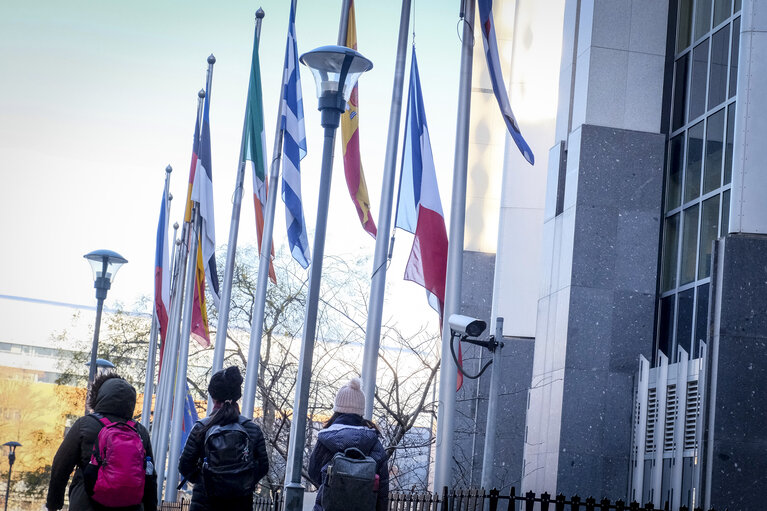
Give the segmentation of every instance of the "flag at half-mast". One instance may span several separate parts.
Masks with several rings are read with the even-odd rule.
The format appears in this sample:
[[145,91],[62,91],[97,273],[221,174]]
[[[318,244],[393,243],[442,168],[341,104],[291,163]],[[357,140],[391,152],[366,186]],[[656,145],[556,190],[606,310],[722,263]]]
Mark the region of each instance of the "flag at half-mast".
[[485,54],[493,90],[508,130],[517,147],[524,157],[530,164],[534,164],[534,156],[529,146],[523,137],[516,119],[512,111],[507,92],[505,88],[501,69],[492,9],[492,0],[478,0],[478,6],[482,36]]
[[[259,254],[261,250],[264,226],[265,211],[268,193],[266,144],[263,111],[262,88],[260,73],[259,51],[258,40],[253,45],[252,61],[246,110],[246,137],[245,160],[252,162],[253,186],[255,213]],[[269,272],[270,280],[276,284],[276,277],[273,264],[270,259]],[[272,243],[271,252],[271,259],[274,259],[274,246]]]
[[[448,239],[439,192],[417,65],[416,53],[413,47],[402,160],[395,223],[395,227],[414,233],[412,249],[406,266],[404,278],[419,284],[425,288],[429,305],[439,313],[441,326],[444,309],[448,247]],[[463,382],[459,372],[458,389]]]
[[292,256],[304,268],[308,268],[311,257],[305,221],[302,208],[300,162],[306,154],[307,148],[305,132],[304,115],[295,29],[295,2],[292,1],[290,14],[285,57],[284,79],[282,97],[281,118],[283,133],[283,175],[282,198],[286,208],[286,221],[288,240]]
[[[185,222],[192,222],[192,201],[196,202],[205,201],[205,209],[210,215],[209,219],[212,224],[212,190],[203,189],[207,185],[212,184],[209,173],[211,168],[210,147],[209,112],[210,90],[205,95],[203,110],[202,127],[199,120],[196,122],[185,217]],[[205,297],[206,267],[204,260],[203,240],[207,237],[207,233],[199,232],[198,237],[197,250],[196,254],[190,254],[189,264],[196,264],[195,281],[191,326],[191,335],[201,346],[206,347],[210,345],[210,336]],[[218,298],[218,279],[216,273],[210,284],[211,294]],[[202,217],[203,204],[198,204]],[[204,231],[204,218],[199,231]],[[215,272],[215,259],[212,266]],[[204,173],[204,177],[199,176]]]
[[[358,88],[355,84],[345,110],[341,118],[341,125],[344,169],[348,189],[363,229],[375,238],[377,232],[371,211],[369,197],[361,161],[359,139]],[[345,45],[349,48],[356,50],[357,46],[356,26],[354,1],[350,0],[349,5],[347,32]]]
[[168,231],[168,210],[169,202],[167,189],[164,189],[162,199],[159,219],[157,227],[154,284],[154,292],[155,310],[158,322],[161,342],[160,346],[161,360],[165,342],[168,324],[168,313],[170,306],[170,275]]

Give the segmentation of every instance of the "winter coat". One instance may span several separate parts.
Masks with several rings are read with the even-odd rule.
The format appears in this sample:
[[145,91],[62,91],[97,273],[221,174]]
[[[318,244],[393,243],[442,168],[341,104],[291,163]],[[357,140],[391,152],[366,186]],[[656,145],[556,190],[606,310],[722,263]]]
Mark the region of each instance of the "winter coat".
[[[91,414],[78,419],[66,435],[55,456],[51,468],[51,477],[45,506],[50,510],[58,510],[63,507],[65,487],[74,468],[75,473],[69,488],[69,509],[76,511],[97,511],[106,508],[91,500],[85,491],[82,470],[89,463],[94,443],[102,427],[98,419]],[[136,401],[136,391],[126,380],[116,378],[105,381],[99,390],[94,411],[114,422],[132,420]],[[156,473],[146,477],[144,495],[141,505],[122,508],[107,508],[111,510],[137,511],[157,509],[157,480]],[[146,455],[154,459],[148,431],[138,422],[136,427],[142,440]]]
[[[253,495],[249,496],[215,501],[207,496],[201,472],[202,461],[205,456],[204,451],[205,432],[201,431],[210,418],[206,418],[195,423],[189,435],[179,460],[178,469],[182,476],[194,485],[190,511],[251,511],[253,507]],[[239,420],[249,437],[249,448],[255,459],[255,478],[257,482],[268,473],[269,463],[263,433],[258,425],[241,415]]]
[[379,478],[379,486],[376,507],[376,511],[386,511],[388,504],[389,480],[388,457],[380,441],[378,432],[364,425],[362,417],[355,414],[340,414],[332,425],[322,430],[318,433],[317,443],[311,455],[309,463],[309,476],[314,481],[320,483],[313,511],[323,511],[322,504],[322,496],[327,477],[326,473],[327,465],[335,454],[341,452],[350,447],[355,447],[376,461]]

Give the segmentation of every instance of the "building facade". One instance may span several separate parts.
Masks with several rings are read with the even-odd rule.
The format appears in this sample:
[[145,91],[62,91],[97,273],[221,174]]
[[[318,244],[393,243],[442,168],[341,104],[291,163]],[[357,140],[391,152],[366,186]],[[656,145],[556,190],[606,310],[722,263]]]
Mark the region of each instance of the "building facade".
[[[755,510],[767,468],[766,387],[767,299],[767,145],[762,142],[767,133],[767,4],[754,0],[568,0],[550,5],[549,18],[535,18],[533,2],[507,1],[503,9],[515,11],[512,77],[536,72],[515,69],[515,63],[536,52],[537,34],[561,19],[557,95],[548,99],[558,106],[544,155],[538,150],[534,173],[546,168],[544,193],[518,177],[526,164],[506,140],[503,196],[515,197],[523,190],[543,204],[541,217],[519,230],[521,214],[501,202],[497,251],[477,273],[495,275],[492,297],[470,279],[464,281],[465,312],[484,318],[504,317],[507,346],[515,358],[515,369],[502,368],[503,428],[511,428],[499,442],[500,458],[513,469],[505,480],[496,454],[497,485],[524,490],[664,502]],[[538,133],[518,83],[511,79],[510,93],[523,133]],[[487,383],[480,381],[459,404],[463,415],[481,417]],[[481,454],[481,420],[473,421],[473,435],[457,436],[458,452],[474,441]],[[631,454],[639,431],[653,433],[655,426],[671,430],[641,444],[648,452]],[[539,234],[540,251],[535,261],[524,263],[517,256]],[[530,272],[538,276],[534,299],[523,294]],[[652,383],[649,394],[642,394],[641,359]],[[532,314],[514,303],[529,299],[538,306]],[[692,374],[675,380],[668,376],[669,367]],[[643,401],[646,407],[641,428],[635,427]],[[493,303],[479,311],[477,295]],[[531,355],[516,348],[532,343]],[[526,401],[512,399],[524,388]],[[646,470],[631,466],[639,458]],[[528,15],[530,25],[518,25]]]

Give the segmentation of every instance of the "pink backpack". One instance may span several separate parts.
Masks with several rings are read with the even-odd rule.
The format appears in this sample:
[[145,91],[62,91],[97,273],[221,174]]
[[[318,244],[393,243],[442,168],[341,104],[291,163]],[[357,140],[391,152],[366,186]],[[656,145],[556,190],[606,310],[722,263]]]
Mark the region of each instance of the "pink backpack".
[[145,480],[145,451],[143,443],[134,421],[120,422],[112,422],[107,418],[97,414],[91,415],[103,425],[94,444],[90,461],[83,471],[86,491],[95,502],[110,507],[121,507],[137,505],[143,501]]

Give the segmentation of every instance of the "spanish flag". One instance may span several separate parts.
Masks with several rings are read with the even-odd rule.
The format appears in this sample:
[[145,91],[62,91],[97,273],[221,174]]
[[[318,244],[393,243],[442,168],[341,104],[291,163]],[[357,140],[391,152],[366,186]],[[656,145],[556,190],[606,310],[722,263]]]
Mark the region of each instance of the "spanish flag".
[[[370,208],[370,202],[361,162],[359,146],[358,113],[358,85],[355,85],[345,111],[341,118],[341,126],[343,141],[343,156],[345,175],[348,189],[363,228],[375,238],[377,232]],[[357,44],[354,2],[350,0],[349,5],[349,10],[346,43],[347,47],[356,50]]]

